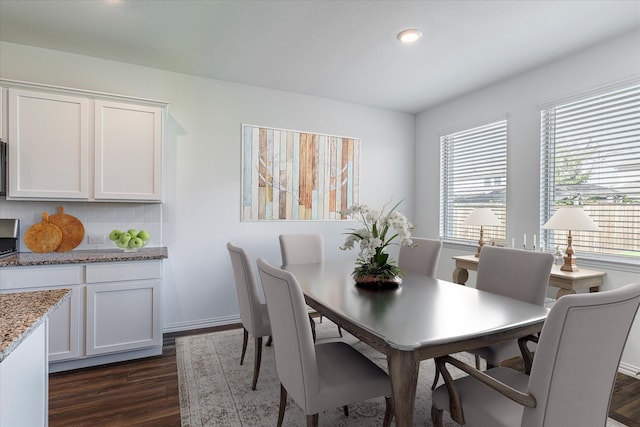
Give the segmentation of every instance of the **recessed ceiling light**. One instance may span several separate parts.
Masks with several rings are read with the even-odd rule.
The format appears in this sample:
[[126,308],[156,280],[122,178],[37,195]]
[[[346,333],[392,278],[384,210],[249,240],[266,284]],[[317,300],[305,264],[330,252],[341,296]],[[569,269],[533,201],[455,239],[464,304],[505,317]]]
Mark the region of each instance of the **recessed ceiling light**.
[[397,39],[403,43],[406,44],[410,44],[415,42],[422,37],[422,33],[420,30],[414,29],[407,29],[402,31],[397,35]]

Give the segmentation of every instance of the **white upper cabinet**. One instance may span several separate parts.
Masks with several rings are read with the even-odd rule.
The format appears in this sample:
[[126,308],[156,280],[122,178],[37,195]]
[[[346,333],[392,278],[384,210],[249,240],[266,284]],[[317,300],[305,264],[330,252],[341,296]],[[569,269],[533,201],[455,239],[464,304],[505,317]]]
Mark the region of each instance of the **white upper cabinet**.
[[95,101],[95,198],[103,200],[161,200],[162,140],[162,110],[156,107],[106,101]]
[[16,89],[9,89],[9,122],[8,126],[9,158],[8,198],[89,199],[88,177],[89,121],[89,102],[86,98]]
[[162,159],[164,103],[73,90],[23,84],[13,87],[4,81],[8,102],[8,147],[9,169],[7,200],[66,200],[156,202],[162,202]]

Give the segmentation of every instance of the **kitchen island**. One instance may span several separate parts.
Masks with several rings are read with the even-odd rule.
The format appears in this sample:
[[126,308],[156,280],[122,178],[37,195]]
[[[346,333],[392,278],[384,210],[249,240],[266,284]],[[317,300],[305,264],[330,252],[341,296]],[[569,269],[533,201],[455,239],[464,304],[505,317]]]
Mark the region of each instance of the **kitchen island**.
[[0,294],[0,427],[23,425],[46,426],[48,422],[48,319],[52,313],[70,297],[70,289],[55,289],[49,290]]
[[51,317],[49,324],[49,371],[54,372],[158,355],[162,353],[162,290],[163,262],[168,256],[166,247],[146,247],[130,253],[119,249],[91,250],[74,250],[66,252],[37,253],[23,252],[0,259],[0,293],[34,290],[71,289],[71,295]]

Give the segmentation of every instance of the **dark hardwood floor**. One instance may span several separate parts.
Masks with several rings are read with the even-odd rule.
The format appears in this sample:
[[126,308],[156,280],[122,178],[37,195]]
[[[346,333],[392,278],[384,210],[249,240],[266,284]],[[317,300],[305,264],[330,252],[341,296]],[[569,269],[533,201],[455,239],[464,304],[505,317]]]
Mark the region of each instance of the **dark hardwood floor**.
[[[49,381],[49,426],[54,427],[93,426],[140,426],[167,427],[180,426],[180,417],[175,345],[176,336],[216,331],[240,327],[240,324],[223,327],[169,334],[164,335],[163,355],[149,358],[77,370],[51,374]],[[611,405],[610,417],[630,427],[640,427],[640,379],[618,374]],[[522,368],[522,363],[515,359],[506,364],[515,368]]]

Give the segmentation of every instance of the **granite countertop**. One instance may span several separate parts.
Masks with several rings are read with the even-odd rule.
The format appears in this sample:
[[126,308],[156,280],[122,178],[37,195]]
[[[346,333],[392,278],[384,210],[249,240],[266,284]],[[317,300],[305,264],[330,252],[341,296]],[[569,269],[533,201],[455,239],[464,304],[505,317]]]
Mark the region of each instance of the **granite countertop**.
[[4,258],[0,258],[0,268],[5,267],[33,266],[44,265],[97,263],[106,262],[142,261],[168,258],[168,252],[166,247],[147,247],[139,249],[135,252],[128,252],[118,249],[92,250],[74,250],[66,252],[57,252],[41,253],[23,252]]
[[19,292],[0,294],[0,363],[34,330],[61,304],[70,296],[70,289],[56,289],[39,291]]

